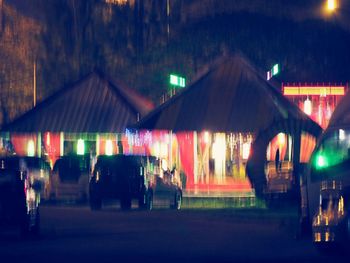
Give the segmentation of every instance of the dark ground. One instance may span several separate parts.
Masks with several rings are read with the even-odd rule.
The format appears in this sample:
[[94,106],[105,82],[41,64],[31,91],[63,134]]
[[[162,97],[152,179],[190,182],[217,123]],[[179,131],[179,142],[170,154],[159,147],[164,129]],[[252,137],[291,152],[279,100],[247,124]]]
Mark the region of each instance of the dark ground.
[[0,235],[0,262],[63,262],[209,262],[336,262],[345,261],[345,256],[338,251],[334,253],[321,253],[312,244],[310,238],[296,238],[296,220],[292,213],[274,211],[270,212],[262,209],[239,210],[235,209],[189,210],[174,211],[168,210],[140,211],[136,209],[127,212],[123,212],[114,207],[108,207],[98,212],[91,212],[87,206],[50,206],[46,205],[41,207],[41,214],[42,220],[40,237],[35,239],[21,239],[15,230],[1,230]]

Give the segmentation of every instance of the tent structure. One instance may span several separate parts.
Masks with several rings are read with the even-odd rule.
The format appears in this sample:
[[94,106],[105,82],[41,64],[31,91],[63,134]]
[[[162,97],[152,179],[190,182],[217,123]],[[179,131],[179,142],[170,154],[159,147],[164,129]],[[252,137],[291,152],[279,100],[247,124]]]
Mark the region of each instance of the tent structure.
[[287,119],[297,119],[310,121],[310,119],[293,104],[281,94],[278,86],[266,80],[265,75],[257,69],[241,54],[238,53],[231,56],[226,56],[221,58],[216,61],[195,81],[187,88],[180,92],[137,123],[136,127],[144,129],[163,129],[175,131],[190,130],[200,131],[204,130],[217,131],[250,132],[258,132],[267,128],[274,122]]
[[[262,194],[266,183],[264,168],[266,160],[266,151],[269,141],[280,132],[284,132],[298,138],[299,146],[295,145],[294,150],[294,155],[298,155],[300,150],[300,135],[303,130],[317,137],[321,131],[320,126],[313,121],[295,105],[282,95],[277,85],[271,81],[267,81],[263,72],[254,67],[245,56],[239,53],[228,56],[222,57],[210,65],[192,84],[150,113],[135,125],[136,129],[159,130],[170,130],[174,132],[190,131],[230,132],[251,133],[256,138],[251,148],[247,169],[248,175],[257,195]],[[299,163],[299,158],[295,158],[295,164]]]
[[119,81],[106,77],[102,72],[94,71],[75,83],[60,90],[17,119],[1,128],[3,132],[9,132],[25,133],[34,132],[47,132],[86,133],[120,133],[125,132],[126,126],[136,122],[140,118],[150,111],[153,107],[152,103],[134,92]]
[[118,80],[111,78],[96,70],[74,83],[63,88],[12,122],[1,128],[2,151],[10,153],[14,152],[18,155],[32,155],[41,156],[44,149],[44,154],[48,156],[52,163],[60,156],[77,152],[79,147],[84,147],[83,153],[105,154],[107,150],[112,154],[123,152],[128,145],[125,136],[126,127],[136,122],[153,108],[153,103],[142,97]]

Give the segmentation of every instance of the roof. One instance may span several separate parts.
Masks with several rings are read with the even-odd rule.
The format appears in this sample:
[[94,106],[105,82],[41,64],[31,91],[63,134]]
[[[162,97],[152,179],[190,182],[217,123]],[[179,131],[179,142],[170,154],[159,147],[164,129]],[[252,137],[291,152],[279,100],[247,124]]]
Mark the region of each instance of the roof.
[[102,132],[100,133],[124,132],[127,125],[134,123],[153,108],[153,104],[148,100],[143,98],[120,82],[106,77],[102,72],[94,71],[72,85],[67,86],[45,100],[29,111],[12,122],[3,127],[1,131],[18,132],[43,132],[47,131],[56,132],[85,133]]
[[204,73],[188,87],[154,110],[135,125],[135,128],[142,129],[154,129],[179,131],[184,130],[208,130],[216,132],[222,132],[226,131],[237,132],[255,132],[260,130],[264,130],[274,122],[291,118],[296,119],[311,120],[291,102],[281,94],[278,86],[273,82],[266,80],[265,75],[251,64],[242,54],[238,53],[232,55],[222,57],[206,69]]

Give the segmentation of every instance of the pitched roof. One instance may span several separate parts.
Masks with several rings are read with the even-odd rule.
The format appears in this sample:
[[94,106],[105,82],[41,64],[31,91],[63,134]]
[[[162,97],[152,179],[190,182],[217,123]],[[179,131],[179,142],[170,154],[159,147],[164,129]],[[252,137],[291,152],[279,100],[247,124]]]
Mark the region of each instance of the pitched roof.
[[124,132],[127,125],[129,125],[137,121],[138,117],[143,116],[153,108],[153,104],[129,89],[119,81],[108,78],[100,72],[94,71],[72,85],[66,87],[57,92],[17,119],[2,128],[2,131],[21,132],[42,132],[46,131],[79,133],[100,132],[106,133],[111,132]]
[[143,129],[163,129],[176,131],[185,130],[208,130],[217,132],[221,131],[244,132],[253,132],[266,129],[275,121],[291,118],[296,119],[309,119],[305,114],[283,96],[279,90],[279,87],[272,82],[267,81],[264,74],[257,69],[239,52],[233,55],[223,57],[214,63],[195,81],[188,87],[154,110],[135,125],[136,128]]

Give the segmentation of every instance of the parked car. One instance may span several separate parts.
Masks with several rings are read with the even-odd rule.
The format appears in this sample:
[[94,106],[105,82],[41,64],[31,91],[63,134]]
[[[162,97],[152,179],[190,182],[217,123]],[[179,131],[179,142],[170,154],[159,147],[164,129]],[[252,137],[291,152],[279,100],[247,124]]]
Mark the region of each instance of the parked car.
[[15,226],[20,228],[22,235],[36,235],[39,233],[40,221],[39,207],[40,199],[39,186],[33,177],[29,177],[27,173],[20,164],[21,159],[17,157],[4,157],[0,159],[0,225],[9,226]]
[[317,244],[320,244],[328,242],[335,242],[340,243],[347,239],[348,229],[348,217],[344,202],[345,201],[342,189],[342,184],[334,182],[324,182],[321,187],[320,195],[320,199],[319,210],[314,217],[312,222],[313,242]]
[[94,169],[90,182],[90,209],[97,210],[101,209],[103,201],[114,199],[120,200],[121,209],[131,209],[131,204],[133,199],[137,199],[140,208],[151,210],[154,204],[161,204],[177,209],[181,208],[182,197],[181,184],[174,181],[172,177],[171,173],[162,173],[159,164],[159,160],[154,157],[148,156],[134,156],[117,155],[113,156],[99,156]]
[[84,202],[88,200],[89,175],[90,173],[90,155],[77,156],[79,155],[73,155],[71,156],[64,156],[57,160],[53,168],[52,175],[50,181],[50,198],[52,201],[75,202]]
[[303,215],[303,220],[311,226],[313,235],[313,240],[316,245],[321,247],[324,245],[328,246],[330,244],[337,245],[341,245],[346,243],[350,236],[350,219],[349,215],[350,209],[350,180],[349,176],[350,168],[350,141],[342,137],[350,133],[349,128],[340,129],[336,127],[334,128],[328,128],[323,134],[319,140],[311,157],[308,169],[306,185],[302,190],[304,202],[303,206],[306,206],[306,211]]

